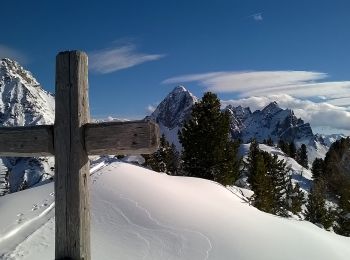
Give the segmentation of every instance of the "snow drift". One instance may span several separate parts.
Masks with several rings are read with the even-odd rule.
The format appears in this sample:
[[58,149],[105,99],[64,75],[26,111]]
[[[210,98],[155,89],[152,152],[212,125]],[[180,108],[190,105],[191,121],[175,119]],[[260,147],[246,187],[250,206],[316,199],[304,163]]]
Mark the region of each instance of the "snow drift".
[[[91,185],[92,213],[92,259],[270,259],[347,259],[350,254],[350,239],[323,230],[308,222],[285,219],[262,212],[251,206],[232,192],[216,183],[201,179],[185,177],[176,177],[158,173],[126,163],[115,161],[105,166],[100,162],[98,167],[104,167],[92,174]],[[0,255],[4,259],[54,259],[54,207],[52,193],[54,186],[50,183],[32,189],[4,196],[0,200]]]

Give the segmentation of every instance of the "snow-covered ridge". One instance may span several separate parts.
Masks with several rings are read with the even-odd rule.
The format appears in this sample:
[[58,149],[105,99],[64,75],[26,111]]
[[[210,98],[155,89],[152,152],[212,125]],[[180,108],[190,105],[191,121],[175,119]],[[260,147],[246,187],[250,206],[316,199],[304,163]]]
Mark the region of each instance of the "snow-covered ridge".
[[[281,218],[262,212],[251,206],[233,188],[229,190],[218,184],[204,179],[170,176],[121,162],[114,161],[92,175],[91,189],[92,209],[92,259],[135,259],[156,260],[171,259],[186,260],[209,259],[270,259],[346,260],[350,253],[350,239],[326,231],[308,222]],[[0,254],[3,260],[16,259],[29,260],[54,259],[54,222],[52,206],[53,201],[52,197],[53,187],[52,183],[3,197],[0,206]],[[35,231],[25,228],[25,224],[31,221],[36,225]]]

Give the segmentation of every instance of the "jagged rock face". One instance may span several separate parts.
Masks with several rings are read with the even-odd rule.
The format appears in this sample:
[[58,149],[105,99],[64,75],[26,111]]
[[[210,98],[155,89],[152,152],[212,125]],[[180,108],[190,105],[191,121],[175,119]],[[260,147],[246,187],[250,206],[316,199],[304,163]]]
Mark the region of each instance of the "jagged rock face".
[[175,88],[166,97],[157,107],[155,111],[151,114],[149,118],[162,125],[170,130],[176,127],[182,127],[184,122],[190,118],[191,114],[192,107],[197,100],[198,99],[194,96],[187,90],[183,86],[179,86]]
[[271,137],[276,142],[281,139],[289,142],[294,141],[294,142],[303,141],[311,142],[315,139],[310,125],[294,115],[293,111],[286,109],[281,109],[276,102],[272,102],[262,110],[257,110],[253,113],[251,113],[250,109],[239,106],[235,108],[231,106],[226,108],[230,111],[232,111],[231,116],[231,133],[233,138],[240,138],[243,142],[247,142],[253,138],[257,139],[260,142]]
[[0,124],[4,126],[19,126],[28,125],[53,124],[54,120],[54,97],[49,93],[43,90],[40,85],[33,76],[16,62],[8,59],[2,59],[0,63]]
[[[49,93],[42,89],[40,85],[33,76],[16,62],[9,59],[0,59],[0,126],[24,126],[29,125],[54,124],[54,97]],[[0,194],[6,192],[4,189],[4,177],[7,176],[10,183],[10,191],[13,192],[26,186],[30,187],[39,181],[53,174],[52,170],[53,164],[53,158],[0,158]]]
[[[271,137],[276,143],[281,139],[289,142],[294,141],[299,146],[303,143],[307,145],[315,146],[316,140],[311,128],[310,124],[306,123],[301,119],[296,117],[292,110],[280,108],[276,102],[272,102],[262,110],[258,110],[252,113],[249,107],[243,107],[241,106],[235,107],[228,105],[224,110],[228,111],[230,118],[230,127],[232,138],[236,139],[240,139],[244,142],[249,142],[253,137],[260,142]],[[183,125],[186,120],[190,118],[191,111],[193,104],[198,100],[190,92],[180,85],[167,95],[167,96],[158,106],[149,118],[157,122],[160,126],[162,132],[167,137],[168,141],[178,145],[177,132]]]

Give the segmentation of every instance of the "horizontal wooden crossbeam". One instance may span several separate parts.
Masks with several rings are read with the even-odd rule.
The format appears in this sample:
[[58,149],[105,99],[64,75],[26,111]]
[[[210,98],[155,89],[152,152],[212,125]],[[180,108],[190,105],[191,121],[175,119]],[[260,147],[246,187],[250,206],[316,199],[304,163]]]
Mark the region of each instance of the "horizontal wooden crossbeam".
[[[124,154],[132,155],[139,154],[147,154],[152,153],[159,147],[159,129],[158,125],[150,121],[129,121],[127,122],[116,122],[92,123],[83,125],[85,136],[85,146],[86,150],[89,155]],[[54,147],[53,142],[54,138],[53,131],[53,126],[45,125],[40,126],[6,127],[0,127],[0,156],[27,157],[50,156],[54,156]]]
[[0,127],[0,156],[26,157],[51,156],[54,154],[53,139],[53,126],[41,125],[40,126],[6,127]]
[[149,121],[131,121],[127,122],[108,122],[92,124],[85,124],[85,145],[88,155],[121,154],[133,155],[138,154],[147,154],[155,152],[159,145],[159,128],[157,124]]

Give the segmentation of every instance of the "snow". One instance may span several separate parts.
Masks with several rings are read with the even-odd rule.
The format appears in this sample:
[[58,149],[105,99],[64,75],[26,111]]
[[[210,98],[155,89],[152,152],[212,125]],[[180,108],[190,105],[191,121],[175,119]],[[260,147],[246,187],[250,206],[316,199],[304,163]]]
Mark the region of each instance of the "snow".
[[[131,164],[109,159],[109,162],[99,162],[94,166],[99,165],[91,176],[92,222],[92,259],[268,259],[347,259],[350,254],[350,239],[323,230],[308,222],[281,218],[262,212],[251,206],[233,188],[229,190],[219,184],[201,179],[160,174]],[[0,198],[0,255],[4,259],[54,259],[54,223],[53,184],[49,183],[38,187],[8,195]]]

